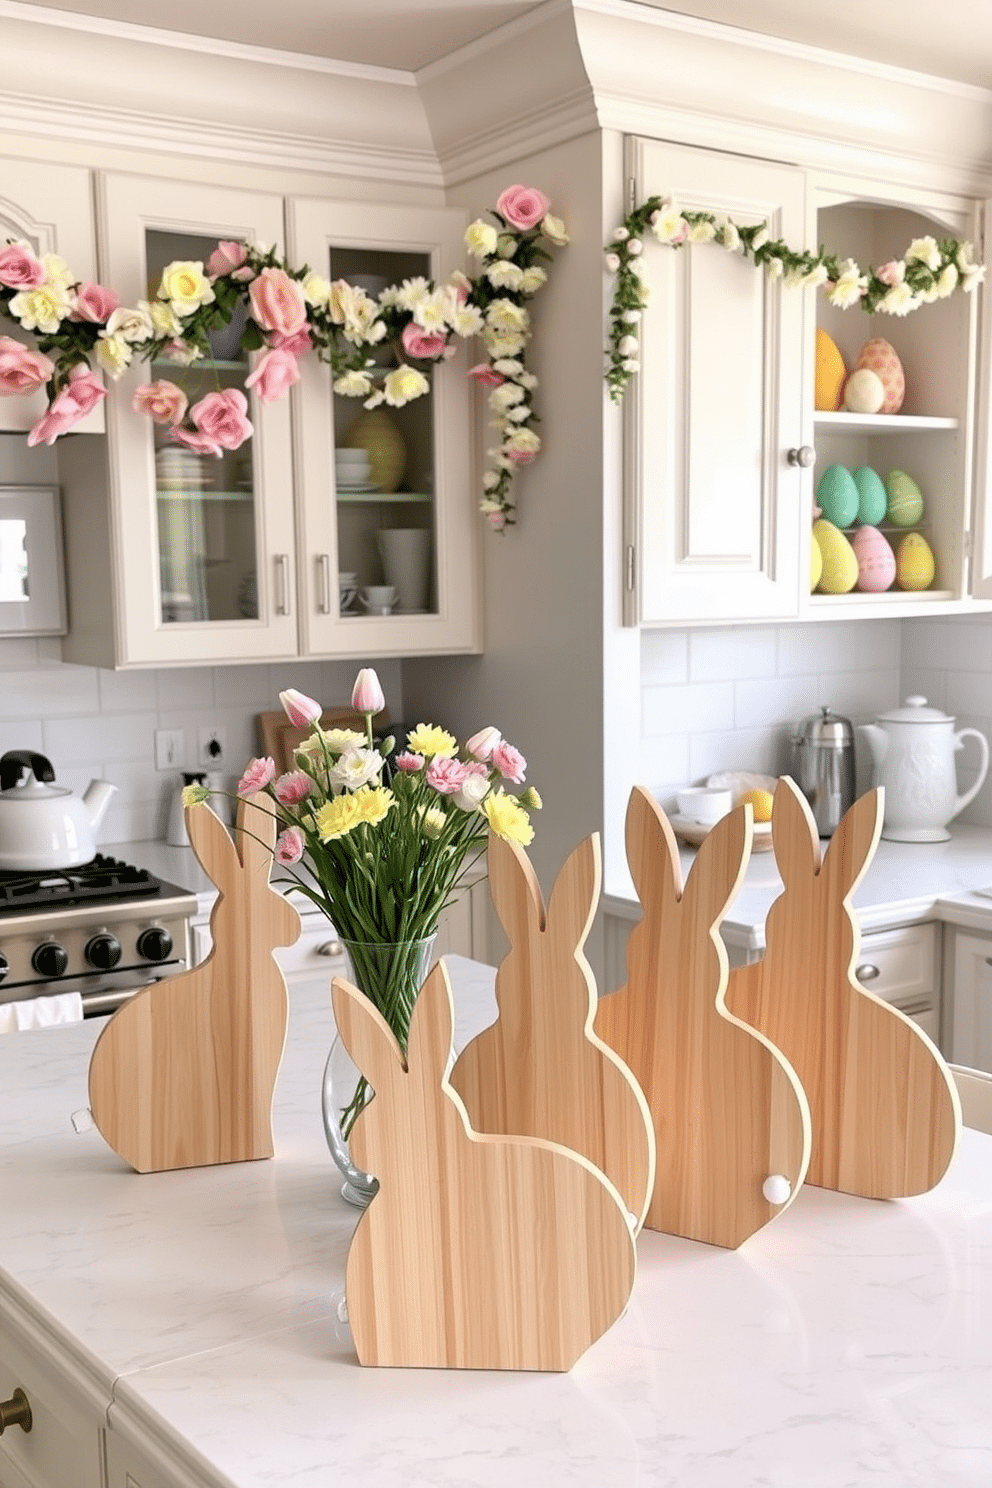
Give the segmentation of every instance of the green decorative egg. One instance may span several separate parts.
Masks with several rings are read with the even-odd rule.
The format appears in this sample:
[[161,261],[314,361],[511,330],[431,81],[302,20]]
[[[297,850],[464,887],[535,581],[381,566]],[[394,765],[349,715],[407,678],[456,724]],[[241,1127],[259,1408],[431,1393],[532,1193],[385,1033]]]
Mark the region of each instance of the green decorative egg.
[[889,472],[885,479],[887,494],[887,515],[889,520],[896,525],[910,528],[921,520],[924,508],[923,495],[916,481],[904,471],[894,470]]
[[850,543],[834,524],[824,518],[818,518],[813,525],[813,538],[819,549],[822,562],[822,569],[818,587],[820,592],[832,594],[845,594],[853,589],[858,579],[859,569],[858,561]]
[[876,526],[885,519],[888,503],[888,495],[885,484],[877,472],[869,466],[860,466],[853,471],[853,479],[858,492],[858,518],[862,525]]
[[933,582],[935,575],[935,560],[934,555],[926,540],[917,532],[910,532],[900,540],[896,553],[896,584],[900,589],[914,591],[928,589]]
[[850,526],[858,516],[859,504],[859,493],[851,472],[843,465],[833,464],[825,469],[816,487],[816,501],[827,521],[840,528]]

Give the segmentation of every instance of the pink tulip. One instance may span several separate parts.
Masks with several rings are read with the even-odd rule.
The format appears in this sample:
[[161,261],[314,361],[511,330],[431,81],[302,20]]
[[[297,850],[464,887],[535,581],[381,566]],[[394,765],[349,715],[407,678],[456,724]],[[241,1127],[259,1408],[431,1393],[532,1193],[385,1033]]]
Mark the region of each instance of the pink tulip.
[[253,426],[247,418],[247,399],[240,389],[230,389],[212,392],[191,407],[190,417],[198,432],[220,449],[235,450],[253,434]]
[[23,288],[41,285],[45,280],[45,268],[25,244],[12,243],[0,250],[0,284],[12,288]]
[[306,727],[320,719],[323,709],[321,704],[295,689],[288,689],[279,693],[280,703],[294,727]]
[[82,321],[104,325],[121,303],[118,295],[111,290],[97,283],[78,286],[73,297],[73,304],[69,319],[73,321]]
[[221,240],[211,254],[206,266],[207,275],[214,278],[231,273],[243,266],[247,257],[247,250],[244,244],[230,240]]
[[425,771],[425,779],[434,790],[443,795],[453,795],[460,791],[468,778],[468,773],[464,763],[449,757],[438,756],[431,759]]
[[472,756],[476,761],[487,761],[491,759],[493,750],[500,742],[502,737],[500,731],[493,726],[487,726],[469,738],[465,746],[465,752]]
[[302,858],[306,844],[304,835],[301,829],[297,827],[290,827],[281,833],[277,839],[275,846],[275,857],[281,864],[293,864]]
[[523,230],[528,230],[536,226],[543,218],[550,208],[550,200],[539,189],[518,185],[513,185],[503,190],[496,203],[496,212],[514,226]]
[[0,396],[18,396],[33,392],[47,381],[54,373],[54,365],[49,358],[40,353],[31,350],[9,337],[0,337]]
[[385,708],[385,698],[375,670],[371,668],[362,668],[358,674],[352,691],[351,706],[355,711],[368,715],[376,714]]
[[215,456],[219,458],[222,454],[222,448],[217,442],[197,430],[183,427],[177,425],[170,428],[166,437],[171,442],[178,444],[195,453]]
[[258,325],[265,330],[291,334],[301,329],[307,322],[307,309],[301,286],[283,270],[276,268],[264,268],[252,282],[249,291],[253,316]]
[[43,442],[51,446],[59,436],[69,430],[95,406],[107,393],[97,375],[84,364],[78,364],[70,371],[68,384],[53,399],[47,411],[29,432],[27,440],[28,447]]
[[133,395],[132,406],[135,412],[150,416],[157,423],[173,425],[179,424],[185,415],[188,404],[187,396],[179,386],[167,380],[161,380],[138,387]]
[[469,369],[467,375],[481,385],[490,389],[499,387],[506,379],[487,363],[480,363]]
[[273,793],[280,804],[286,806],[295,806],[307,798],[315,788],[315,782],[303,770],[296,770],[282,775],[276,779],[273,785]]
[[285,396],[291,386],[299,381],[300,375],[296,358],[288,349],[268,349],[261,354],[254,369],[245,381],[245,388],[254,389],[263,404],[279,400]]
[[253,796],[265,788],[273,779],[275,775],[275,764],[271,757],[253,758],[246,768],[237,786],[237,796],[246,798]]
[[506,742],[501,740],[492,751],[491,761],[494,768],[498,771],[502,778],[517,783],[521,783],[525,780],[526,761],[523,755],[515,748]]
[[293,333],[274,331],[267,336],[267,344],[270,348],[288,352],[297,357],[312,349],[311,329],[308,323]]
[[408,355],[414,358],[434,360],[442,356],[447,348],[447,335],[440,331],[426,331],[411,321],[402,329],[401,342]]

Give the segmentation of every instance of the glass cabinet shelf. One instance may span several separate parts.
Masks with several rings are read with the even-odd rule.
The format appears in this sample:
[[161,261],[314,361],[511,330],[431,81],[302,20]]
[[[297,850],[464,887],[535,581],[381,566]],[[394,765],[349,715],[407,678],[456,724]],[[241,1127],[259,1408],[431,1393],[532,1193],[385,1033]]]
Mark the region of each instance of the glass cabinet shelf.
[[838,412],[818,411],[814,414],[815,427],[843,431],[857,431],[866,433],[895,434],[921,430],[934,431],[956,431],[959,427],[959,419],[952,417],[892,414],[862,414],[843,411]]

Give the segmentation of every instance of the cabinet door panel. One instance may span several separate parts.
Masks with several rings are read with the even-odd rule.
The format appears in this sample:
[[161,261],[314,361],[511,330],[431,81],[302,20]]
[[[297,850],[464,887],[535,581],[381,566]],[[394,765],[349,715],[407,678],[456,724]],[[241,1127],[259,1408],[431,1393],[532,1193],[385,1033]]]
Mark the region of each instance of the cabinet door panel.
[[[786,290],[740,256],[711,244],[670,248],[646,237],[643,260],[652,300],[641,326],[641,372],[628,400],[627,457],[628,512],[638,559],[638,618],[643,624],[796,615],[799,606],[800,518],[809,477],[787,463],[786,448],[803,443],[802,363],[804,291]],[[630,148],[638,201],[655,194],[672,197],[683,210],[707,211],[742,224],[767,223],[770,234],[799,245],[804,233],[805,181],[802,173],[789,167],[637,139]]]
[[950,1058],[953,1063],[992,1072],[992,938],[958,932],[955,935],[953,955],[953,996],[951,1019]]
[[[982,356],[979,372],[977,423],[978,434],[975,479],[975,520],[971,580],[971,593],[975,599],[992,601],[992,469],[992,293],[988,284],[983,288],[981,310],[982,319],[981,334]],[[992,201],[984,203],[984,244],[992,243]]]

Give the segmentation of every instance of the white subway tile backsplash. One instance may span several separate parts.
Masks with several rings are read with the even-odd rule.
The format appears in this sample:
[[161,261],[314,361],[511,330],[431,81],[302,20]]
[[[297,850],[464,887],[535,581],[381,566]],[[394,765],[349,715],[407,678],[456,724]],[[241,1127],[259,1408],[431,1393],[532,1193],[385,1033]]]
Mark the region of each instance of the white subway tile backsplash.
[[701,731],[732,728],[734,724],[734,683],[722,682],[697,685],[652,686],[644,687],[642,695],[642,734],[647,737],[672,733],[680,729],[689,735]]
[[683,683],[689,680],[688,661],[689,635],[684,631],[643,631],[641,638],[641,669],[642,685]]
[[692,632],[688,639],[688,680],[693,684],[711,681],[735,679],[745,675],[752,678],[775,677],[777,668],[777,633],[774,627],[759,628],[745,632],[740,629],[701,630]]
[[17,749],[32,750],[43,752],[42,726],[40,722],[23,719],[8,719],[4,714],[0,719],[0,754]]
[[[898,675],[894,669],[884,670],[867,667],[861,672],[848,671],[820,674],[818,686],[817,707],[826,707],[857,722],[871,721],[878,713],[900,706],[902,700]],[[865,661],[875,661],[873,654]]]
[[0,674],[0,708],[5,719],[20,717],[36,720],[50,714],[99,714],[99,697],[96,668],[61,666],[56,668],[43,667]]
[[153,755],[156,715],[152,713],[114,715],[106,720],[101,716],[71,718],[48,718],[43,723],[44,750],[58,770],[60,761],[99,759],[106,761],[133,759],[147,760]]
[[158,698],[155,672],[139,671],[119,671],[99,670],[97,674],[101,709],[105,712],[157,711]]
[[214,670],[210,668],[184,668],[164,669],[156,672],[158,709],[161,713],[194,710],[211,707],[214,702]]
[[734,725],[741,730],[788,728],[798,720],[814,712],[818,708],[816,676],[791,676],[770,679],[760,678],[752,679],[746,675],[734,684],[735,696]]

